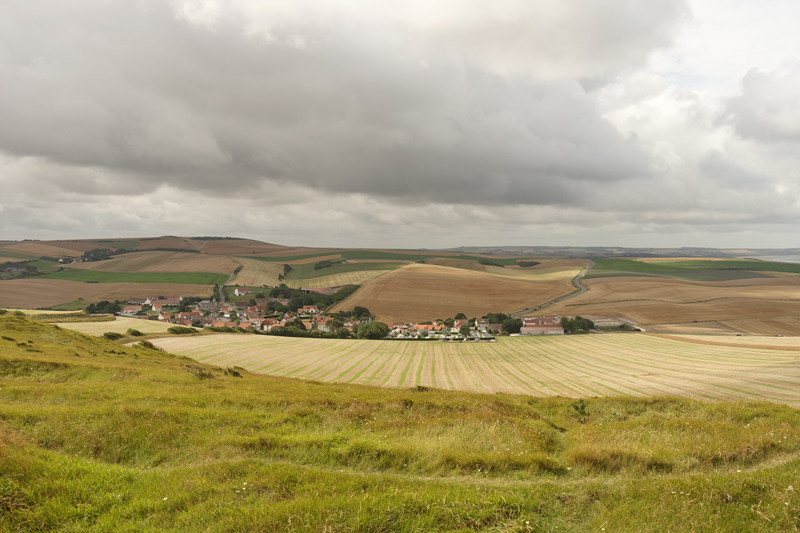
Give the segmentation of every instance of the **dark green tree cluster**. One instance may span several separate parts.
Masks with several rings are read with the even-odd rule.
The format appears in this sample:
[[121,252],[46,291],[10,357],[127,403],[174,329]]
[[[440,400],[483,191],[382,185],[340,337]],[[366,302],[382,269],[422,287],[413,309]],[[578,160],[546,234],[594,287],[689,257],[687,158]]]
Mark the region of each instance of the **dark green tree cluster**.
[[372,321],[373,322],[363,323],[358,326],[356,330],[356,336],[360,339],[381,339],[385,337],[389,334],[389,327],[385,323]]
[[[318,307],[327,308],[348,297],[358,289],[359,285],[348,285],[343,287],[335,293],[331,295],[313,293],[311,294],[305,294],[299,289],[294,289],[289,287],[282,283],[280,286],[272,289],[268,295],[272,298],[284,298],[289,299],[288,310],[295,311],[305,305],[317,305]],[[278,306],[273,306],[276,311]]]
[[521,329],[523,324],[521,319],[507,318],[502,321],[502,330],[509,334],[519,333]]
[[573,319],[570,319],[566,317],[561,317],[561,325],[564,329],[565,333],[571,333],[588,332],[590,328],[594,328],[594,324],[591,320],[578,316]]
[[505,265],[499,262],[489,259],[483,258],[478,260],[479,264],[490,266],[495,266],[503,268],[505,267]]
[[323,261],[316,262],[314,265],[314,270],[318,270],[330,267],[337,263],[335,263],[329,260],[321,260]]
[[85,312],[89,314],[96,314],[107,313],[111,314],[119,312],[122,309],[121,304],[124,303],[119,301],[111,302],[105,300],[95,304],[91,304],[85,308]]

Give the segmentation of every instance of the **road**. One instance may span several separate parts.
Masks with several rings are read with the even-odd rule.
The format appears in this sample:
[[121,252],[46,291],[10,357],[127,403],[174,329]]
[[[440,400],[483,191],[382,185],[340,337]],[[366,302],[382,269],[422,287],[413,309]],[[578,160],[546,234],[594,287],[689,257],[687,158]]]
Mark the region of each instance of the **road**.
[[596,265],[594,261],[588,260],[590,264],[577,275],[572,281],[573,285],[579,290],[568,295],[560,297],[540,305],[511,314],[512,317],[517,317],[543,308],[548,306],[574,297],[587,291],[588,289],[582,284],[581,280],[588,271]]
[[224,305],[226,302],[225,292],[224,287],[233,280],[236,274],[235,272],[230,274],[226,282],[221,285],[218,289],[219,297],[218,301],[220,305]]

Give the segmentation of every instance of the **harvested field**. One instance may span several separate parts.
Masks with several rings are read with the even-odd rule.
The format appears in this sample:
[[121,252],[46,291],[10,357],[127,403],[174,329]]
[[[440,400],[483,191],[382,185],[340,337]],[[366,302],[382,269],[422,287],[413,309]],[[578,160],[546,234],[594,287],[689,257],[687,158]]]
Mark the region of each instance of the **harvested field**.
[[497,343],[460,343],[309,339],[240,335],[217,335],[198,338],[167,338],[153,341],[167,351],[223,367],[240,366],[254,372],[324,381],[353,383],[404,388],[419,385],[438,388],[493,393],[517,393],[538,396],[592,397],[607,396],[676,396],[709,400],[767,400],[800,407],[800,358],[796,351],[695,344],[654,335],[608,334],[567,337],[523,337],[501,338]]
[[55,323],[60,327],[80,332],[89,335],[100,336],[106,332],[113,332],[125,334],[129,328],[134,329],[146,334],[167,334],[167,330],[172,324],[151,320],[147,320],[124,317],[115,317],[115,320],[107,322],[73,322]]
[[800,314],[800,278],[783,276],[715,282],[699,282],[662,278],[628,277],[595,278],[583,281],[589,291],[566,301],[546,308],[548,314],[594,316],[622,316],[643,325],[648,331],[671,333],[680,332],[709,333],[731,333],[800,335],[800,324],[796,317]]
[[228,274],[201,272],[108,272],[96,270],[65,269],[41,276],[42,278],[93,283],[141,283],[178,284],[213,285],[226,283]]
[[284,246],[252,240],[242,239],[230,239],[228,240],[209,240],[202,246],[201,251],[207,254],[228,254],[232,255],[241,254],[251,254],[256,253],[258,254],[279,252],[288,249]]
[[9,257],[4,257],[0,256],[0,263],[1,263],[21,262],[25,260],[22,259]]
[[261,287],[262,285],[271,286],[277,286],[281,283],[278,279],[278,275],[283,274],[283,264],[268,262],[249,258],[237,257],[236,261],[242,266],[242,270],[237,274],[232,282],[244,286]]
[[461,312],[470,317],[479,317],[489,312],[512,312],[539,304],[573,291],[571,283],[573,269],[565,270],[562,278],[557,280],[539,281],[516,279],[505,276],[425,264],[411,264],[369,281],[351,297],[335,306],[332,311],[347,310],[359,305],[368,308],[380,321],[391,322],[426,320],[449,317]]
[[13,251],[18,253],[27,254],[34,256],[46,256],[50,257],[71,256],[80,256],[87,250],[104,247],[95,244],[72,242],[64,242],[54,242],[50,243],[40,242],[31,242],[19,243],[4,247],[3,250]]
[[292,280],[284,280],[283,283],[292,288],[300,288],[305,287],[324,288],[339,287],[350,284],[361,284],[376,277],[387,273],[387,270],[367,270],[363,271],[348,272],[306,279]]
[[195,246],[190,244],[187,239],[180,237],[161,237],[163,238],[149,239],[142,239],[140,243],[136,247],[136,249],[145,250],[149,250],[157,248],[165,248],[178,249],[195,250]]
[[239,266],[237,262],[227,256],[214,256],[202,254],[157,251],[155,252],[137,252],[115,256],[108,260],[67,265],[64,267],[78,269],[111,272],[204,272],[231,273]]
[[211,296],[212,286],[194,285],[147,283],[87,283],[72,281],[35,278],[0,281],[0,307],[5,308],[35,309],[41,307],[48,307],[76,300],[82,298],[88,302],[124,300],[130,297],[165,294],[187,296]]

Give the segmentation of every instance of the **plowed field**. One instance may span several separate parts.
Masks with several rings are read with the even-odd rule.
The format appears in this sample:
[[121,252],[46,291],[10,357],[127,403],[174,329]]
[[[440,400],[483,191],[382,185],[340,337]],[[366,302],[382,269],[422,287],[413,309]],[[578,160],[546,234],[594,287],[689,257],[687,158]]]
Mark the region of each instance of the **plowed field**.
[[796,351],[689,343],[658,336],[627,334],[610,334],[567,337],[523,337],[503,338],[495,343],[463,343],[335,340],[236,335],[219,335],[190,338],[166,338],[153,341],[171,353],[188,356],[200,361],[225,367],[240,366],[255,372],[325,381],[355,383],[393,387],[425,386],[491,393],[498,392],[529,394],[537,396],[593,397],[600,396],[677,396],[700,399],[721,400],[726,399],[769,400],[800,407],[800,354]]
[[716,282],[697,282],[663,278],[631,277],[614,277],[583,280],[589,291],[566,301],[547,308],[547,314],[623,316],[641,324],[649,331],[706,333],[727,333],[736,332],[765,335],[800,335],[800,276],[781,276]]
[[190,253],[170,252],[135,252],[112,257],[108,260],[84,263],[64,266],[71,268],[111,272],[206,272],[231,273],[240,265],[230,257]]
[[479,317],[489,312],[512,312],[536,305],[573,291],[571,281],[574,270],[569,267],[564,269],[561,279],[550,279],[546,281],[515,279],[511,277],[425,264],[411,264],[369,281],[351,297],[334,307],[334,311],[351,309],[355,306],[364,306],[377,316],[378,320],[389,322],[433,320],[439,318],[451,317],[461,311],[470,317]]
[[160,295],[203,296],[211,296],[212,286],[198,285],[147,283],[89,283],[70,281],[32,278],[26,279],[0,281],[0,308],[29,308],[48,307],[73,301],[82,298],[89,302],[124,300],[130,297]]

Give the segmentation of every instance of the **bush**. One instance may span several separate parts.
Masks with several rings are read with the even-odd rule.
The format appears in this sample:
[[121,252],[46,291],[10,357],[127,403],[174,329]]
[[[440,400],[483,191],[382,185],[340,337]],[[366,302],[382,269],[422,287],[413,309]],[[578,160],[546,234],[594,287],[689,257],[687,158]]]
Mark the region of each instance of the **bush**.
[[4,315],[8,313],[9,312],[5,309],[0,309],[0,315]]
[[146,340],[142,340],[135,345],[135,347],[147,349],[155,351],[164,352],[166,351],[155,345],[151,342]]
[[112,341],[120,339],[125,335],[115,332],[105,332],[104,334],[103,332],[103,337],[107,339]]
[[170,333],[178,335],[189,334],[197,333],[197,330],[194,328],[182,326],[174,326],[166,330]]
[[519,266],[523,268],[536,266],[537,265],[541,263],[537,261],[518,261],[517,263]]
[[143,336],[144,334],[138,330],[131,328],[130,327],[127,331],[127,334],[131,336]]
[[479,259],[479,263],[483,265],[500,267],[504,269],[505,265],[496,261],[489,259]]

